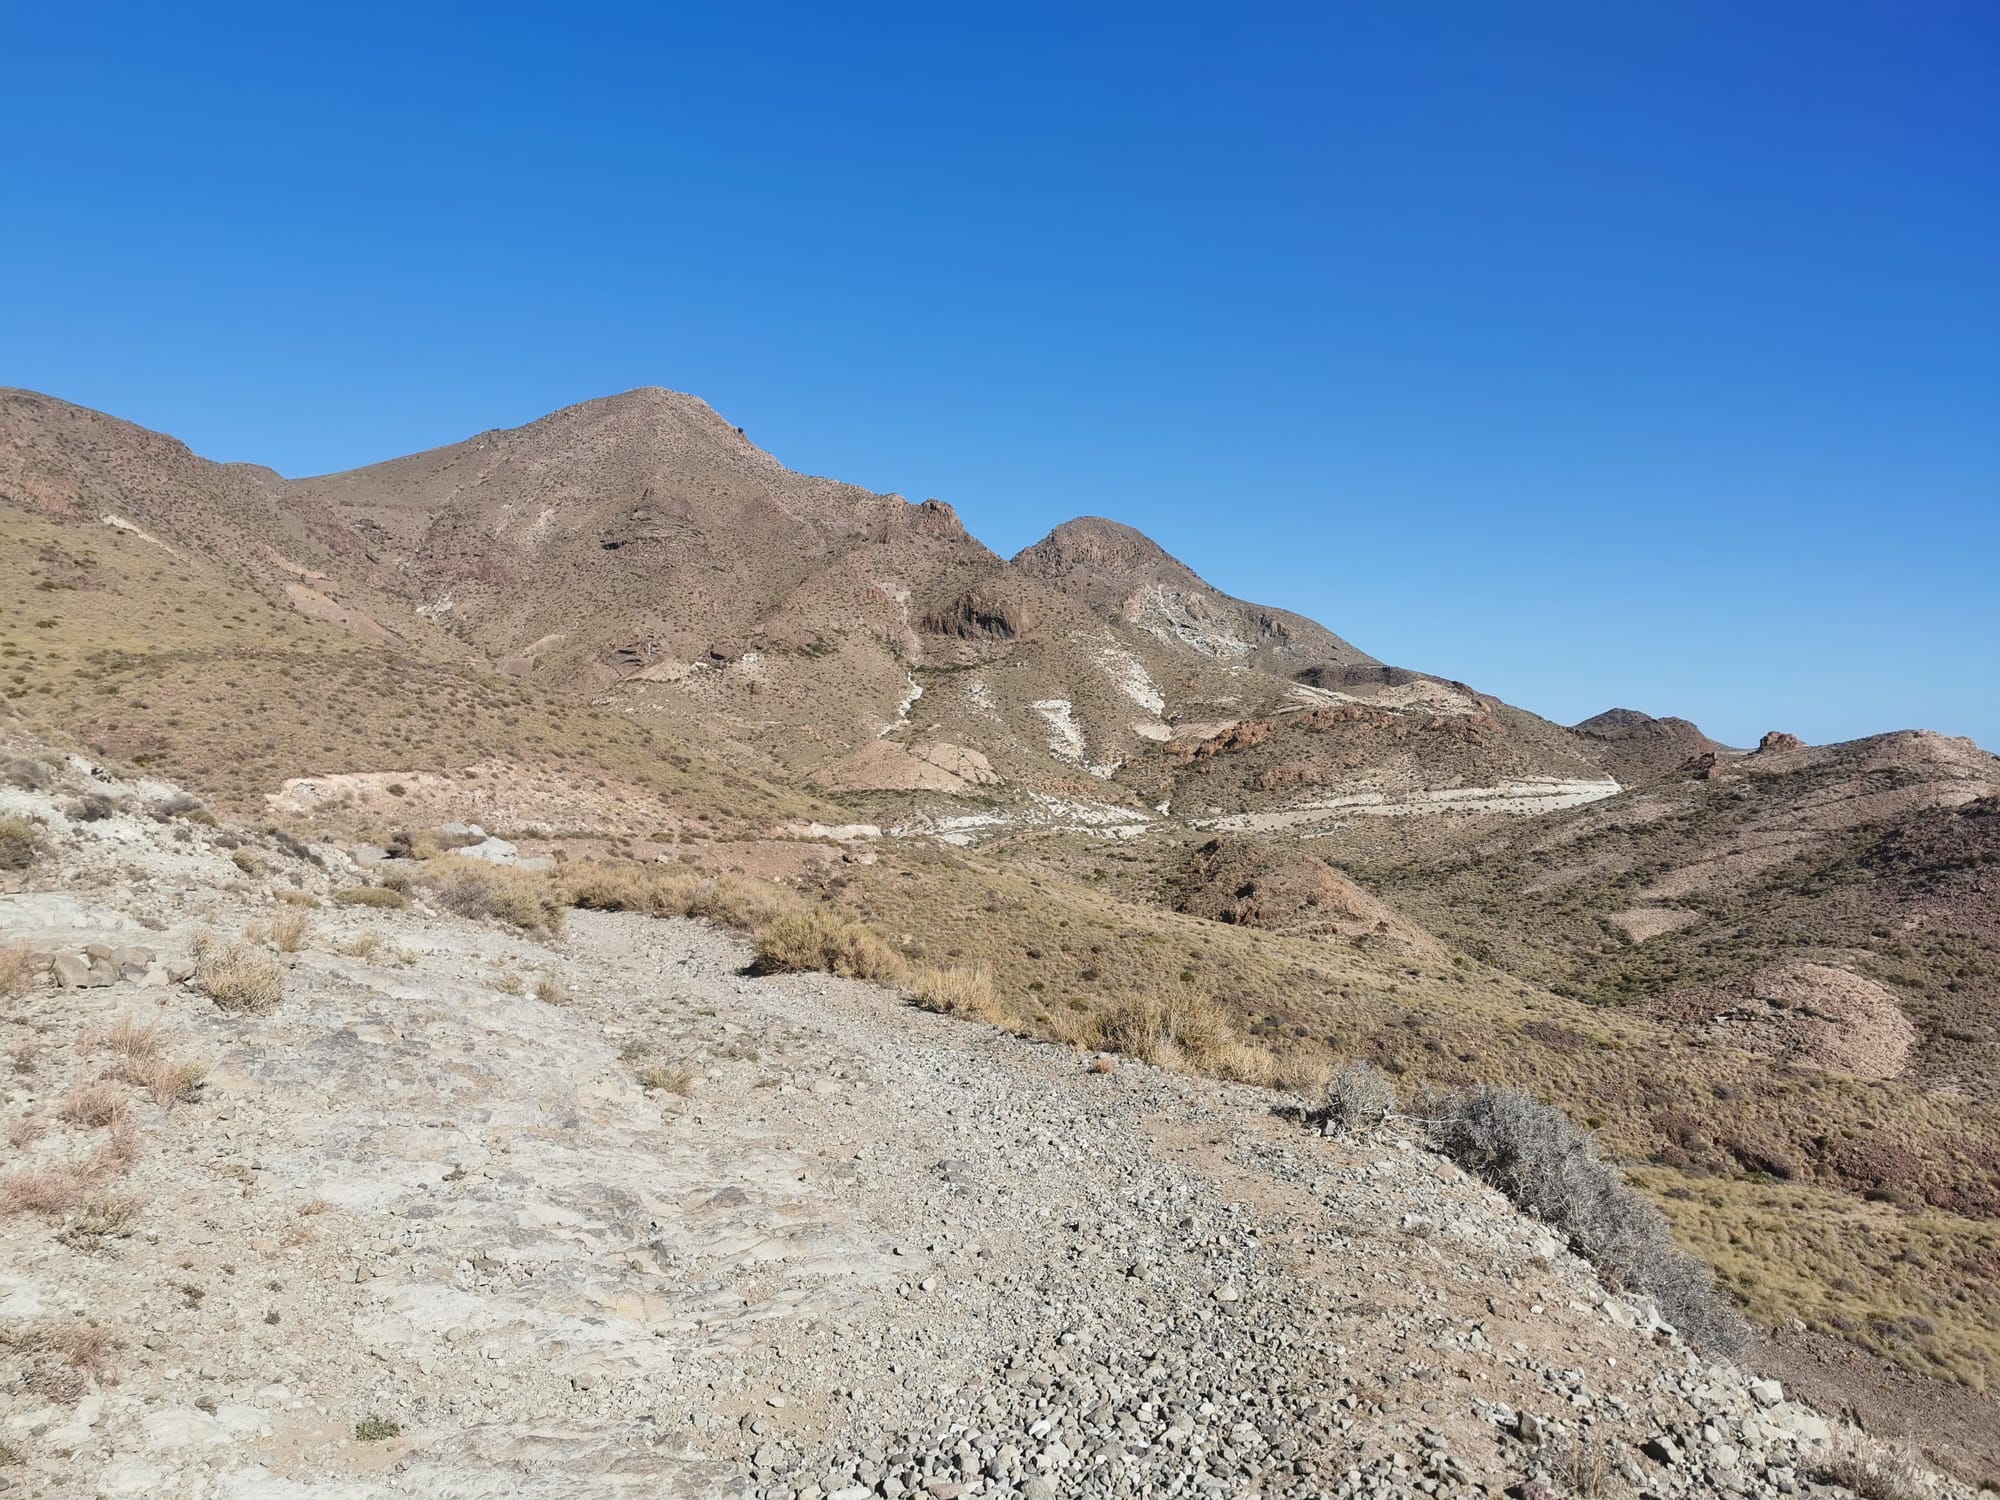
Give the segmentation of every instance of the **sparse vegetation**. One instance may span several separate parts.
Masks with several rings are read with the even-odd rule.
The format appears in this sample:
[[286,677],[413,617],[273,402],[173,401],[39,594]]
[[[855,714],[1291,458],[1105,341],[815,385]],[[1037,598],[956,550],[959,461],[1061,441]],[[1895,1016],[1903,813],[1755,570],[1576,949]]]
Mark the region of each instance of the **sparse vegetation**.
[[42,833],[40,825],[31,819],[14,815],[0,816],[0,871],[20,871],[30,868],[40,852]]
[[760,973],[827,971],[840,976],[889,983],[899,982],[908,970],[902,958],[878,932],[825,906],[814,906],[777,916],[758,930],[755,969]]
[[640,912],[650,916],[706,918],[741,930],[753,930],[801,907],[800,898],[772,883],[727,873],[712,873],[680,866],[618,862],[591,862],[569,870],[561,880],[567,904],[584,909]]
[[692,1095],[697,1074],[692,1066],[684,1064],[650,1066],[639,1071],[637,1077],[642,1087],[649,1091],[662,1091],[685,1097]]
[[283,999],[285,977],[283,967],[276,957],[252,945],[224,938],[212,932],[199,933],[193,947],[196,980],[219,1008],[230,1011],[251,1012],[269,1010]]
[[927,968],[918,973],[911,983],[913,998],[922,1008],[967,1019],[991,1023],[1003,1020],[1005,1013],[995,994],[991,970],[983,964],[961,967]]
[[1385,1122],[1396,1109],[1397,1098],[1393,1083],[1381,1069],[1366,1061],[1351,1061],[1340,1068],[1326,1083],[1321,1103],[1311,1116],[1326,1134],[1347,1135],[1373,1129]]
[[550,973],[538,976],[534,990],[535,997],[542,1003],[559,1006],[570,1004],[571,997],[561,982]]
[[446,854],[427,863],[421,880],[441,906],[462,916],[483,920],[498,920],[532,934],[559,935],[566,908],[554,883],[545,875]]
[[24,944],[0,946],[0,1002],[20,999],[28,990],[34,970],[32,953]]
[[402,1428],[398,1423],[377,1417],[368,1417],[356,1423],[354,1433],[357,1440],[364,1442],[373,1442],[391,1439],[400,1435]]
[[1483,1088],[1438,1095],[1426,1102],[1431,1140],[1441,1151],[1561,1232],[1576,1251],[1620,1287],[1651,1295],[1664,1315],[1694,1344],[1717,1353],[1734,1353],[1746,1337],[1741,1315],[1715,1289],[1711,1271],[1676,1245],[1660,1212],[1636,1194],[1602,1158],[1594,1137],[1557,1111],[1516,1090]]
[[408,899],[402,892],[383,886],[350,886],[334,892],[331,899],[338,905],[391,909],[402,909],[408,906]]

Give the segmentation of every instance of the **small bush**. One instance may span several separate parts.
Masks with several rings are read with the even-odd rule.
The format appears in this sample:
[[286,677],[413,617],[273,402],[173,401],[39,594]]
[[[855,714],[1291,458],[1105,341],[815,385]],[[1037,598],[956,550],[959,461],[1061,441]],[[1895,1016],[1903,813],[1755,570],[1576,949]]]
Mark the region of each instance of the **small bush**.
[[333,893],[332,900],[337,904],[350,906],[389,909],[402,909],[408,906],[408,899],[401,891],[382,886],[356,886],[344,888]]
[[1141,995],[1123,997],[1089,1019],[1088,1041],[1101,1049],[1115,1051],[1164,1067],[1206,1070],[1237,1051],[1241,1046],[1225,1011],[1197,989],[1185,984]]
[[28,869],[39,854],[41,843],[41,830],[38,824],[27,818],[9,815],[0,817],[0,871],[16,871]]
[[992,972],[987,965],[978,964],[970,967],[929,968],[916,975],[911,987],[915,1001],[922,1008],[944,1014],[991,1023],[1003,1019],[1004,1012],[994,993]]
[[[381,1441],[397,1437],[402,1431],[400,1424],[376,1417],[369,1417],[355,1424],[354,1432],[357,1440],[365,1442]],[[390,791],[396,795],[401,795],[403,789],[399,786],[391,786]]]
[[1378,1067],[1366,1061],[1352,1061],[1343,1066],[1327,1081],[1320,1106],[1312,1117],[1328,1135],[1347,1135],[1380,1127],[1396,1110],[1397,1098],[1393,1083]]
[[30,950],[24,945],[9,945],[0,948],[0,1000],[15,1000],[26,994],[36,967]]
[[758,930],[754,972],[765,973],[825,971],[845,977],[891,983],[901,981],[907,970],[902,958],[876,930],[825,907],[815,906],[777,916]]
[[201,1086],[208,1076],[209,1068],[206,1063],[186,1058],[154,1056],[127,1065],[123,1076],[130,1082],[146,1090],[158,1105],[164,1106],[190,1101],[197,1097]]
[[111,1125],[126,1112],[125,1100],[112,1085],[99,1081],[80,1085],[70,1090],[58,1108],[58,1115],[67,1121],[90,1128],[99,1128]]
[[307,910],[318,908],[321,904],[317,896],[307,891],[294,889],[279,889],[273,892],[274,898],[281,903]]
[[312,934],[312,921],[302,911],[292,910],[283,913],[273,918],[269,925],[272,943],[280,952],[296,953],[305,947]]
[[380,948],[381,942],[379,935],[371,932],[362,932],[338,945],[335,951],[344,956],[363,959],[372,958]]
[[1921,1467],[1908,1453],[1857,1437],[1840,1443],[1806,1464],[1805,1477],[1816,1483],[1837,1486],[1865,1500],[1923,1500],[1932,1493]]
[[443,856],[428,863],[424,878],[441,907],[475,919],[496,919],[530,933],[560,934],[566,910],[552,881],[540,874],[455,856]]
[[107,820],[117,812],[118,804],[109,796],[99,793],[88,793],[69,804],[65,810],[72,820],[80,822],[91,822]]
[[248,944],[224,939],[212,933],[199,934],[193,946],[196,980],[219,1008],[230,1011],[255,1012],[271,1009],[281,1001],[284,991],[284,969],[276,958]]
[[1712,1271],[1675,1245],[1662,1214],[1634,1193],[1600,1156],[1595,1139],[1557,1111],[1516,1090],[1482,1088],[1430,1100],[1430,1128],[1435,1147],[1564,1234],[1575,1251],[1594,1264],[1615,1286],[1650,1293],[1665,1317],[1694,1345],[1720,1354],[1740,1349],[1747,1333],[1739,1312],[1715,1290]]
[[63,1163],[49,1163],[19,1170],[0,1180],[0,1203],[9,1209],[59,1217],[68,1214],[80,1201],[88,1184],[88,1178],[74,1166]]
[[696,1071],[690,1066],[682,1064],[669,1066],[654,1066],[641,1070],[637,1076],[642,1087],[649,1091],[662,1091],[685,1097],[693,1094]]
[[560,1006],[569,1004],[571,998],[563,984],[552,975],[544,974],[537,979],[534,991],[536,998],[543,1003]]
[[731,874],[712,874],[677,866],[592,862],[566,871],[561,884],[567,904],[583,909],[639,912],[649,916],[706,918],[741,930],[754,930],[801,907],[798,898],[775,884]]

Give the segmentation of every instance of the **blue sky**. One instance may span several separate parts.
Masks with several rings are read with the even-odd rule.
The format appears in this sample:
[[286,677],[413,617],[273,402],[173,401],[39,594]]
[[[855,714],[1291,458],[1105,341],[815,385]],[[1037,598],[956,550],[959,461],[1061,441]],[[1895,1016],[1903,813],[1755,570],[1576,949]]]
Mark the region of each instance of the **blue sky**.
[[1820,741],[1915,724],[2000,740],[2000,10],[1983,0],[1912,3],[1397,4],[1358,5],[122,6],[13,7],[1,56],[0,382],[40,388],[178,434],[204,454],[306,474],[377,460],[643,383],[698,392],[791,466],[956,504],[977,536],[1009,553],[1075,513],[1128,520],[1234,593],[1303,610],[1383,658],[1461,678],[1565,722],[1615,704],[1686,715],[1736,743],[1778,726]]

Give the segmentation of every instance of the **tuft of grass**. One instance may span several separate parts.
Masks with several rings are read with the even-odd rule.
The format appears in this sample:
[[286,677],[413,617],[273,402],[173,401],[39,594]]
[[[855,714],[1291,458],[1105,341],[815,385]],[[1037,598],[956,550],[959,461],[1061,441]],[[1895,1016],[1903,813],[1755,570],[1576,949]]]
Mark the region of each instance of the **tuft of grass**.
[[102,1128],[110,1126],[123,1116],[126,1110],[125,1100],[114,1087],[102,1081],[79,1084],[70,1090],[58,1107],[58,1115],[69,1122],[89,1128]]
[[381,1441],[398,1437],[402,1430],[400,1424],[385,1419],[370,1416],[356,1423],[354,1433],[357,1440],[364,1442]]
[[241,1012],[260,1012],[274,1007],[284,998],[284,968],[274,956],[248,944],[225,939],[210,931],[198,935],[192,947],[197,981],[220,1009]]
[[1660,1212],[1635,1193],[1600,1155],[1595,1138],[1555,1110],[1516,1090],[1480,1088],[1465,1092],[1440,1094],[1428,1101],[1428,1125],[1435,1147],[1564,1234],[1572,1247],[1617,1286],[1651,1294],[1663,1314],[1692,1344],[1714,1353],[1734,1353],[1747,1335],[1740,1313],[1715,1289],[1712,1271],[1679,1248]]
[[754,930],[800,908],[799,897],[772,883],[727,873],[713,874],[677,866],[623,862],[588,862],[565,871],[560,885],[567,904],[588,910],[631,911],[651,916],[704,918],[741,930]]
[[48,1163],[17,1170],[0,1179],[0,1201],[10,1210],[38,1213],[50,1217],[61,1217],[71,1212],[81,1200],[89,1184],[84,1173],[69,1163]]
[[404,909],[408,904],[408,899],[401,891],[382,886],[364,886],[345,887],[333,893],[331,900],[341,905],[389,909]]
[[362,932],[336,946],[335,951],[344,956],[365,959],[373,957],[381,946],[381,937],[373,932]]
[[321,904],[318,897],[310,892],[291,888],[280,888],[273,892],[274,898],[284,904],[308,910],[318,908]]
[[1194,986],[1176,983],[1148,993],[1124,996],[1082,1020],[1084,1044],[1122,1053],[1156,1065],[1186,1071],[1222,1071],[1216,1066],[1241,1046],[1227,1012]]
[[146,1090],[156,1103],[164,1107],[195,1100],[211,1069],[206,1062],[178,1057],[154,1056],[126,1065],[123,1076],[130,1082]]
[[990,967],[982,963],[961,967],[932,967],[919,972],[910,984],[915,1002],[922,1008],[946,1015],[996,1024],[1005,1018],[1005,1012],[994,992],[993,977]]
[[649,1091],[662,1091],[685,1097],[692,1095],[697,1074],[692,1066],[684,1064],[656,1065],[642,1070],[636,1075],[642,1087]]
[[137,1222],[141,1211],[140,1199],[130,1194],[99,1194],[85,1199],[64,1234],[72,1243],[77,1240],[93,1241],[130,1234]]
[[422,879],[440,905],[460,915],[480,920],[495,919],[532,934],[560,935],[566,908],[557,887],[547,875],[445,854],[426,863]]
[[156,1020],[145,1020],[135,1015],[129,1015],[116,1022],[100,1039],[101,1045],[124,1059],[127,1066],[149,1059],[157,1053],[160,1043],[160,1023]]
[[563,984],[551,974],[542,974],[536,981],[534,992],[536,998],[543,1003],[560,1006],[570,1004],[571,997]]
[[270,941],[280,952],[291,953],[297,952],[305,947],[312,933],[311,919],[303,912],[294,910],[281,913],[270,920],[268,927]]
[[27,993],[35,968],[32,954],[25,945],[15,944],[0,947],[0,1000],[17,1000]]
[[34,820],[19,816],[0,816],[0,871],[18,871],[28,869],[38,856],[41,846],[41,828]]
[[907,972],[903,959],[877,931],[824,906],[815,906],[777,916],[757,931],[757,954],[752,968],[761,974],[822,971],[851,978],[890,983],[901,981]]

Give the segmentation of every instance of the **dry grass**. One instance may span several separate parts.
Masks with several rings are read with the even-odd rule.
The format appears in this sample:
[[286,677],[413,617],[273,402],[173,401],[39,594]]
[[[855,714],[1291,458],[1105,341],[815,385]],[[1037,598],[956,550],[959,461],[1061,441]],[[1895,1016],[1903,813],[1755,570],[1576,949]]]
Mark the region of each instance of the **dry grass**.
[[382,941],[378,934],[370,932],[363,932],[337,945],[334,951],[341,955],[365,960],[371,958],[378,952]]
[[565,908],[559,889],[547,875],[450,855],[429,861],[420,879],[441,906],[460,915],[480,920],[495,919],[532,934],[555,936],[561,933]]
[[193,1059],[169,1056],[154,1056],[128,1064],[122,1075],[130,1082],[144,1089],[157,1104],[165,1107],[195,1100],[211,1069],[207,1063]]
[[285,980],[283,965],[273,956],[245,943],[231,941],[212,932],[198,934],[193,946],[196,979],[220,1009],[239,1012],[260,1012],[274,1007],[283,999]]
[[662,1091],[685,1097],[693,1095],[697,1071],[688,1064],[656,1065],[641,1070],[637,1075],[639,1083],[648,1091]]
[[35,1070],[36,1060],[41,1046],[33,1037],[21,1037],[9,1044],[8,1055],[13,1072],[18,1075],[31,1075]]
[[920,971],[911,982],[911,990],[917,1004],[925,1009],[970,1020],[997,1023],[1005,1019],[1005,1012],[994,991],[992,970],[983,963],[965,967],[933,967]]
[[29,949],[24,945],[15,944],[0,947],[0,1001],[9,1001],[21,998],[26,994],[32,979],[35,966]]
[[273,917],[267,924],[270,942],[281,952],[294,953],[303,949],[309,941],[312,931],[311,919],[301,911],[289,911]]
[[137,1222],[141,1211],[140,1199],[128,1194],[97,1194],[86,1199],[78,1209],[66,1233],[73,1243],[76,1239],[96,1240],[128,1234]]
[[45,1163],[17,1170],[0,1179],[0,1200],[9,1210],[31,1212],[53,1217],[65,1216],[79,1205],[91,1181],[82,1170],[70,1163]]
[[572,998],[562,983],[552,975],[544,974],[537,978],[534,990],[535,997],[543,1003],[560,1006],[569,1004]]
[[137,1016],[127,1016],[122,1018],[98,1039],[101,1046],[115,1053],[124,1060],[127,1067],[153,1057],[160,1047],[160,1023],[156,1020],[144,1020]]
[[594,910],[633,911],[656,917],[702,917],[739,930],[753,930],[801,907],[798,896],[773,883],[727,873],[710,873],[679,866],[625,862],[589,862],[566,871],[561,882],[565,900],[572,906]]
[[124,1097],[111,1085],[102,1080],[78,1085],[70,1090],[58,1107],[58,1115],[66,1121],[89,1128],[106,1128],[124,1116],[127,1107]]
[[1219,1071],[1217,1065],[1241,1046],[1227,1011],[1191,985],[1176,984],[1148,994],[1125,996],[1087,1018],[1085,1043],[1180,1071]]
[[1864,1500],[1925,1500],[1933,1493],[1922,1466],[1910,1453],[1857,1436],[1840,1442],[1805,1463],[1805,1476],[1816,1483],[1839,1486]]
[[19,816],[0,816],[0,871],[19,871],[29,869],[39,854],[41,845],[41,828],[35,821]]
[[404,909],[408,904],[407,898],[401,891],[382,886],[355,886],[341,889],[333,893],[332,900],[341,905],[389,909]]
[[826,907],[814,906],[780,915],[758,929],[754,969],[760,973],[825,971],[845,977],[888,983],[900,982],[908,972],[904,960],[876,930]]
[[1327,1081],[1320,1106],[1312,1116],[1326,1134],[1346,1135],[1379,1127],[1394,1113],[1397,1103],[1395,1088],[1387,1075],[1370,1063],[1358,1061],[1346,1064]]

